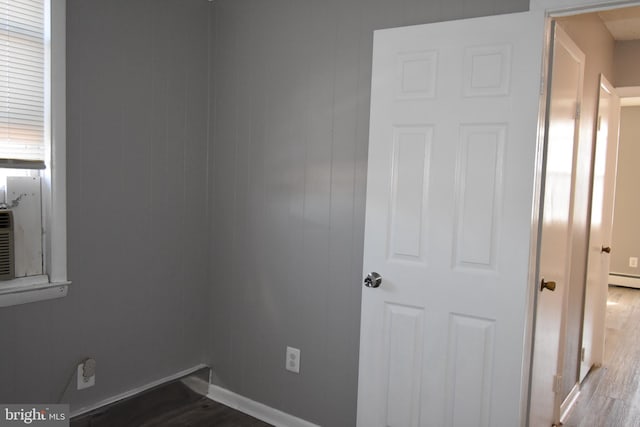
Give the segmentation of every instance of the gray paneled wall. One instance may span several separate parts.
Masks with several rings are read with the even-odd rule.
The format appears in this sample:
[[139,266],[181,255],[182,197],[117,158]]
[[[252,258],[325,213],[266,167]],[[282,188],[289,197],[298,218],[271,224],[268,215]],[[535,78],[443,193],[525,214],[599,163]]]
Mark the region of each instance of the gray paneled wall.
[[[322,425],[346,427],[355,423],[362,253],[372,34],[373,29],[526,10],[528,0],[216,0],[68,0],[68,130],[69,270],[73,284],[68,298],[0,309],[3,344],[0,354],[0,402],[50,402],[56,400],[79,358],[93,355],[98,362],[96,387],[66,396],[78,408],[174,373],[208,359],[215,370],[216,382],[238,393]],[[285,345],[302,349],[300,375],[284,371]]]
[[[211,131],[211,253],[212,279],[210,355],[216,383],[255,400],[327,427],[355,425],[361,284],[372,33],[373,29],[526,10],[529,1],[373,0],[219,0],[211,14],[213,45]],[[301,373],[297,375],[284,370],[286,345],[301,348]]]
[[90,355],[97,359],[96,387],[79,392],[70,392],[65,398],[76,409],[205,362],[205,337],[208,287],[207,135],[208,115],[208,11],[211,4],[205,0],[68,0],[67,22],[68,120],[68,207],[70,294],[67,298],[0,309],[0,402],[56,402],[79,359]]

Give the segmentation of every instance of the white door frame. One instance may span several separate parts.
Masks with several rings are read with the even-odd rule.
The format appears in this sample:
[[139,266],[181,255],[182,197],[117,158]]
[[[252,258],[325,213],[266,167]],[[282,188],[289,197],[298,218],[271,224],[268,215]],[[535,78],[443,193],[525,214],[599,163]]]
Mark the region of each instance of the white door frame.
[[543,177],[544,131],[547,117],[549,73],[551,38],[550,23],[552,19],[558,17],[636,6],[640,5],[640,0],[605,0],[595,1],[585,0],[530,0],[529,11],[544,11],[546,22],[545,37],[543,51],[541,92],[539,108],[538,131],[538,138],[536,150],[534,189],[533,194],[531,229],[532,234],[530,252],[528,287],[528,308],[525,323],[526,332],[523,365],[522,396],[527,396],[521,403],[521,412],[523,416],[521,420],[521,426],[528,426],[529,420],[529,409],[531,390],[531,378],[533,359],[532,348],[535,322],[537,282],[539,273],[538,259],[539,255],[541,231],[540,224],[540,205],[542,193]]
[[[615,87],[616,90],[621,99],[628,99],[633,98],[634,104],[626,104],[629,105],[640,105],[640,86],[623,86],[621,87]],[[622,104],[627,102],[621,102],[621,106],[627,106]]]

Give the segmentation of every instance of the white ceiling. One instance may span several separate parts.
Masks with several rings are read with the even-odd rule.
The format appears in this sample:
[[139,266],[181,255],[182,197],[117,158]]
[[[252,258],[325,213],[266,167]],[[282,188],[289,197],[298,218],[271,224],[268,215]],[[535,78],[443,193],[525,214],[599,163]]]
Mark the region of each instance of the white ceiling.
[[[619,41],[640,40],[640,7],[628,7],[598,12],[599,16],[615,40]],[[637,87],[632,87],[628,88],[617,88],[621,98],[621,106],[640,106],[640,94]]]
[[617,40],[623,41],[626,40],[635,40],[640,39],[640,7],[631,7],[627,8],[622,8],[603,11],[598,13],[600,17],[616,41]]

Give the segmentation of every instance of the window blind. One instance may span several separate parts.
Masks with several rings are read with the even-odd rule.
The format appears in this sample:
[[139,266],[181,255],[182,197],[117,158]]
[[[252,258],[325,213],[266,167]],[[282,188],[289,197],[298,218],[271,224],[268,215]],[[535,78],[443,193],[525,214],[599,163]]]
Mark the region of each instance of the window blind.
[[44,168],[45,145],[44,140],[45,70],[44,27],[44,0],[0,0],[0,167],[29,168]]

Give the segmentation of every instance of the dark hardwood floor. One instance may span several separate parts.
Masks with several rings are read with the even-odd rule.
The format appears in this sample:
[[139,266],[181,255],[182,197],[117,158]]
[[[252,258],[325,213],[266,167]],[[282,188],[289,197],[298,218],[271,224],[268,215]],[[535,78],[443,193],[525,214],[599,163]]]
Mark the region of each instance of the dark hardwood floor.
[[232,427],[270,427],[270,425],[219,403],[213,401],[193,391],[179,380],[140,394],[132,398],[121,401],[71,419],[70,427],[181,427],[190,426],[197,427],[201,426]]
[[608,293],[605,345],[605,357],[603,366],[590,372],[583,383],[577,405],[564,426],[573,427],[623,427],[640,426],[640,290],[620,287],[610,286]]

